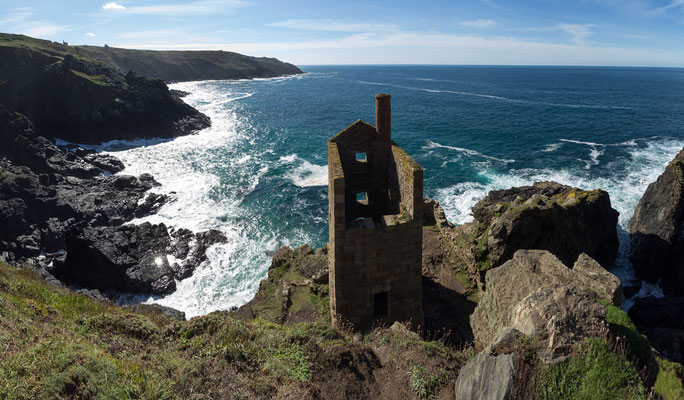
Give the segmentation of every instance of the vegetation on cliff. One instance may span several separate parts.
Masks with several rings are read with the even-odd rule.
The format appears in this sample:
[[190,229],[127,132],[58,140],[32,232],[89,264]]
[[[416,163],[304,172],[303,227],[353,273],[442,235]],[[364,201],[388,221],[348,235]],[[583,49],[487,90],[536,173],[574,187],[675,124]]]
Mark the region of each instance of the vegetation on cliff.
[[118,69],[105,65],[78,48],[20,35],[0,34],[0,106],[12,112],[21,113],[31,121],[40,135],[51,138],[60,138],[79,143],[98,143],[116,139],[123,140],[152,137],[172,137],[191,133],[210,125],[209,118],[195,110],[170,92],[163,81],[143,78],[133,73],[125,74]]
[[177,81],[240,79],[267,78],[287,75],[302,74],[301,70],[294,65],[280,61],[274,58],[260,57],[252,57],[228,51],[167,51],[135,50],[111,47],[79,46],[77,51],[110,66],[115,67],[125,72],[132,71],[137,74],[149,78],[159,78],[168,82]]

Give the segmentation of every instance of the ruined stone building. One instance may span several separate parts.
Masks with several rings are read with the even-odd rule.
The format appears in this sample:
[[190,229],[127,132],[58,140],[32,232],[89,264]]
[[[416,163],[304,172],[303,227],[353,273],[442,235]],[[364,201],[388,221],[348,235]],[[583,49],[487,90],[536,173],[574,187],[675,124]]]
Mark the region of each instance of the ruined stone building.
[[414,328],[423,325],[421,269],[422,245],[423,169],[391,139],[391,120],[390,95],[380,93],[376,98],[376,128],[359,120],[332,137],[328,145],[329,177],[329,270],[331,319],[334,325],[351,324],[357,329],[368,329],[376,323],[391,323],[395,321],[410,321]]

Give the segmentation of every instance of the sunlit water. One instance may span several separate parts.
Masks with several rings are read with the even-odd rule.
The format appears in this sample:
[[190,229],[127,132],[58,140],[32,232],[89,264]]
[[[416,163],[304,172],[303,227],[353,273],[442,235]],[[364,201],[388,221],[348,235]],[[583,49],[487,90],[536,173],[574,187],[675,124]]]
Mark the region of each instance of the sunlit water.
[[[440,200],[450,220],[458,224],[471,221],[470,208],[489,191],[548,179],[587,189],[602,188],[610,193],[613,206],[620,212],[619,225],[621,246],[617,264],[612,270],[626,283],[634,279],[628,260],[628,222],[642,193],[684,144],[684,69],[421,67],[304,67],[308,74],[294,77],[247,81],[216,81],[177,83],[170,87],[192,93],[183,99],[211,117],[213,126],[195,135],[170,140],[129,143],[111,142],[100,147],[122,159],[126,166],[125,174],[151,173],[163,185],[153,191],[172,194],[177,199],[143,220],[196,230],[215,228],[225,233],[229,242],[209,248],[208,257],[191,278],[179,282],[177,292],[162,298],[137,298],[184,310],[189,317],[244,304],[255,294],[260,280],[266,276],[272,253],[282,245],[297,246],[306,242],[317,248],[327,242],[327,139],[359,118],[374,123],[374,93],[392,93],[393,138],[425,168],[425,195]],[[662,294],[656,285],[645,285],[639,295]]]

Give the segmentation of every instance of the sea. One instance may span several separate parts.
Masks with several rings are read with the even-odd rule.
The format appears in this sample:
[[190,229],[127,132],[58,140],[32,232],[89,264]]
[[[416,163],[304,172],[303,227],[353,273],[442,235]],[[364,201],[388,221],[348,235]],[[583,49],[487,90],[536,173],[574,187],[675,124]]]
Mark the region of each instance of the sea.
[[[152,173],[162,185],[152,190],[174,198],[154,215],[132,221],[137,224],[145,221],[194,230],[219,229],[229,240],[208,249],[208,260],[198,267],[193,276],[178,283],[177,291],[164,297],[122,296],[119,301],[156,303],[182,310],[190,317],[243,305],[255,295],[260,280],[266,277],[273,253],[282,246],[294,247],[307,243],[316,248],[327,243],[327,139],[358,119],[374,124],[374,94],[389,93],[392,97],[392,138],[424,167],[424,195],[440,201],[449,220],[458,225],[472,220],[471,207],[491,190],[550,180],[586,189],[600,188],[609,192],[613,207],[619,211],[620,252],[612,271],[628,286],[636,281],[629,260],[628,223],[643,192],[684,145],[684,69],[647,68],[439,66],[303,66],[304,75],[267,79],[171,83],[170,87],[190,93],[183,100],[212,118],[212,126],[194,135],[174,139],[103,143],[97,148],[121,159],[126,167],[122,174]],[[658,285],[645,284],[636,296],[663,295]]]

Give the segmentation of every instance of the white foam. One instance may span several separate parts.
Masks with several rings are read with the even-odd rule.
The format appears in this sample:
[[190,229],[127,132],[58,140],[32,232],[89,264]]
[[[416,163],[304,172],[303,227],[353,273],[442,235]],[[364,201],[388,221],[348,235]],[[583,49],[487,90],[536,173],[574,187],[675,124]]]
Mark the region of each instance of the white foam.
[[[585,189],[601,188],[610,194],[611,204],[620,214],[618,218],[620,246],[615,267],[611,270],[625,283],[636,280],[633,269],[629,261],[629,240],[628,225],[638,202],[649,184],[657,179],[668,163],[684,145],[684,141],[671,139],[651,138],[642,146],[634,145],[630,141],[620,144],[629,148],[627,157],[610,161],[606,167],[613,175],[596,177],[589,171],[582,169],[573,170],[567,169],[513,169],[503,172],[487,169],[482,170],[480,175],[485,182],[464,182],[437,190],[435,196],[443,206],[448,219],[457,225],[472,221],[471,210],[475,203],[481,199],[491,190],[504,189],[516,186],[529,185],[537,181],[553,181]],[[662,291],[658,286],[644,282],[638,297],[650,295],[662,296]],[[583,142],[584,145],[601,147],[599,143]],[[625,303],[625,310],[634,302],[631,300]]]
[[[328,186],[328,165],[319,165],[313,164],[308,161],[300,159],[296,154],[291,154],[291,155],[280,157],[280,159],[283,163],[288,165],[288,167],[292,169],[283,176],[290,181],[299,187]],[[296,167],[292,168],[293,163],[298,165]]]
[[495,100],[503,101],[515,104],[532,105],[540,105],[552,107],[581,108],[592,109],[615,110],[633,110],[633,107],[622,106],[600,105],[572,104],[516,99],[507,97],[481,93],[450,90],[440,90],[392,84],[380,82],[374,82],[359,80],[355,81],[361,84],[386,86],[432,93],[442,93],[453,94],[463,96],[476,97]]
[[561,148],[562,147],[562,143],[555,143],[547,145],[543,150],[540,151],[545,152],[553,152]]
[[477,151],[470,149],[453,146],[445,145],[435,142],[431,140],[427,140],[427,145],[422,147],[424,149],[431,149],[440,148],[452,150],[464,153],[471,156],[474,156],[501,162],[505,164],[512,163],[516,161],[512,159],[503,159],[486,155]]

